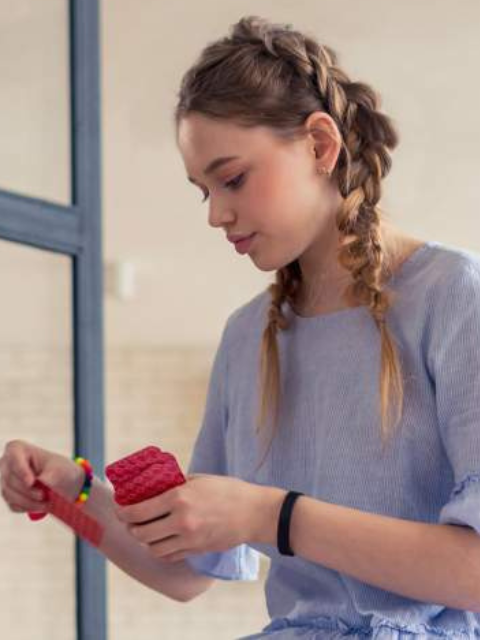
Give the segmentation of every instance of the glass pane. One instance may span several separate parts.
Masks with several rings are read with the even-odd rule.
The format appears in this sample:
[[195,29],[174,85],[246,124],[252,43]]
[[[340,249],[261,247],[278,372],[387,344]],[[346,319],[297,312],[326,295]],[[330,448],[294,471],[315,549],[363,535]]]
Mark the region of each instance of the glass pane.
[[68,0],[49,0],[43,3],[36,0],[0,0],[0,81],[2,100],[0,123],[0,189],[70,205],[71,198],[70,103]]
[[[72,346],[71,326],[70,258],[0,240],[0,291],[2,298],[2,328],[0,332],[0,451],[11,439],[21,439],[70,457],[73,446]],[[3,637],[13,640],[32,640],[39,637],[54,640],[75,640],[75,559],[74,538],[69,529],[52,516],[33,523],[26,515],[12,512],[2,498],[0,502],[0,547],[3,551],[0,587],[0,617]]]

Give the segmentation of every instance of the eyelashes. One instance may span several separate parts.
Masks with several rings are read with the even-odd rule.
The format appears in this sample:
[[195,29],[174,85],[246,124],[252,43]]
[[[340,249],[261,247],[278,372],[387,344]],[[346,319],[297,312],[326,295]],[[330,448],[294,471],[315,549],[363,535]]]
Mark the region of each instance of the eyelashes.
[[[225,183],[224,187],[234,190],[240,188],[240,186],[244,183],[245,173],[242,173],[237,176],[231,180]],[[209,193],[205,193],[204,198],[201,202],[203,203],[207,201],[209,197]]]
[[225,184],[226,187],[229,188],[235,189],[239,187],[243,182],[243,180],[245,175],[246,174],[242,173],[236,177]]

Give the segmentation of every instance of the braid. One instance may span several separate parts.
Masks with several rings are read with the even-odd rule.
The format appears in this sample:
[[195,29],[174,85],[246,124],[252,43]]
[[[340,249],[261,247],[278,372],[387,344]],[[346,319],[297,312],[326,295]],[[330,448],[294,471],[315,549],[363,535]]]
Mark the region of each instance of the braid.
[[[393,294],[382,287],[388,270],[380,235],[381,220],[378,204],[381,197],[381,181],[391,169],[391,158],[387,150],[396,147],[398,138],[388,117],[379,112],[379,99],[371,87],[363,83],[351,82],[347,75],[334,66],[329,66],[329,56],[324,54],[321,47],[310,41],[310,52],[318,50],[318,55],[309,55],[320,88],[324,85],[327,110],[338,125],[344,143],[334,174],[344,201],[336,221],[341,240],[338,257],[341,265],[351,273],[353,283],[347,288],[345,295],[349,301],[357,301],[367,306],[381,334],[382,346],[382,373],[380,382],[382,403],[382,426],[385,427],[390,388],[393,387],[397,395],[399,410],[403,402],[402,373],[386,323],[386,314],[392,303]],[[388,430],[382,428],[384,442]]]
[[[352,82],[344,71],[337,66],[337,57],[334,51],[308,37],[292,37],[289,32],[281,32],[277,37],[273,29],[265,33],[264,46],[269,52],[283,58],[296,68],[297,73],[309,78],[318,92],[325,109],[337,125],[344,142],[332,177],[335,177],[344,200],[336,221],[342,239],[338,258],[341,265],[350,272],[353,280],[344,294],[349,302],[359,302],[367,306],[381,334],[382,346],[381,405],[382,423],[382,440],[384,444],[388,431],[384,428],[390,388],[393,384],[401,405],[403,400],[400,364],[394,357],[395,351],[386,326],[385,316],[392,303],[392,293],[382,288],[382,279],[387,271],[380,235],[380,214],[378,206],[381,195],[381,181],[391,169],[391,159],[387,149],[395,147],[398,139],[388,117],[378,111],[379,99],[371,87],[363,82]],[[277,272],[276,284],[269,287],[272,295],[264,339],[271,347],[262,354],[262,375],[266,393],[262,399],[261,424],[265,418],[267,399],[279,383],[278,350],[276,344],[277,328],[283,329],[281,304],[291,297],[290,291],[294,283],[299,284],[292,270],[287,268]],[[274,363],[268,376],[265,366],[267,360]],[[273,418],[276,423],[278,415],[278,404]]]
[[263,334],[263,344],[260,361],[261,387],[264,391],[261,398],[260,419],[256,427],[257,434],[261,425],[265,424],[269,407],[274,406],[273,424],[277,425],[279,406],[276,401],[277,391],[280,386],[280,373],[278,347],[276,336],[278,329],[287,330],[290,324],[283,312],[282,306],[285,301],[293,304],[301,281],[301,276],[298,263],[294,262],[276,271],[275,277],[276,281],[268,287],[271,299],[267,315],[267,324]]

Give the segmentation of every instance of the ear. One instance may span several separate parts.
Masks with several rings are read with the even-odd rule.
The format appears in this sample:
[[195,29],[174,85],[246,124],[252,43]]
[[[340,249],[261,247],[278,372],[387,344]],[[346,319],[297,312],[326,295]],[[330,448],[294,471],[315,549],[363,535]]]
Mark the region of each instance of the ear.
[[315,111],[306,120],[305,125],[307,136],[307,141],[316,160],[315,161],[317,168],[324,167],[328,170],[329,174],[332,173],[336,165],[342,144],[342,138],[337,126],[329,114],[319,111]]

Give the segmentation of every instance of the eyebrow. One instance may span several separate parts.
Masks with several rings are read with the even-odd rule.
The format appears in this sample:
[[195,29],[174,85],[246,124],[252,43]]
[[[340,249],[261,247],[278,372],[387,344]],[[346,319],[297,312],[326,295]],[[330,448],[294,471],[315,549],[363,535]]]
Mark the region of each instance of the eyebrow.
[[[231,161],[239,158],[239,156],[229,156],[225,157],[221,157],[217,158],[210,162],[204,171],[205,175],[208,175],[212,173],[221,166]],[[188,176],[188,180],[194,183],[197,183],[192,177]]]

